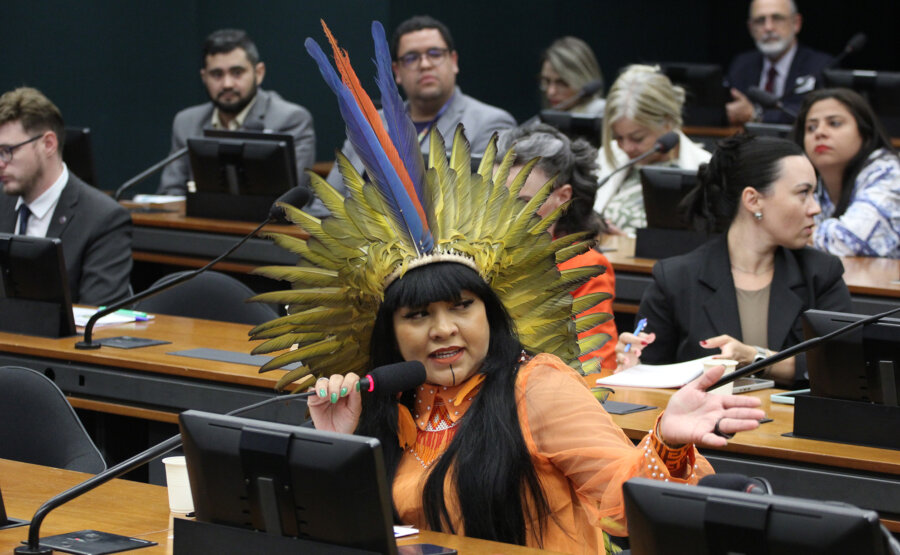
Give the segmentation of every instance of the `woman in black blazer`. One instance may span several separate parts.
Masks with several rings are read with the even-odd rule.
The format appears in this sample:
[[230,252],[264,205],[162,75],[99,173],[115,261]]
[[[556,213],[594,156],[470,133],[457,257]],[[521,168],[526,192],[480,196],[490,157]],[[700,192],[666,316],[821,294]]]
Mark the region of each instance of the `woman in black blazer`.
[[[699,168],[697,186],[684,201],[689,215],[696,225],[721,234],[688,254],[658,261],[653,270],[654,281],[642,298],[638,316],[647,318],[647,334],[622,334],[617,348],[620,369],[636,364],[637,359],[654,364],[680,362],[715,353],[744,365],[802,341],[800,315],[809,308],[839,311],[851,311],[850,295],[842,278],[843,268],[839,259],[806,246],[814,230],[814,217],[821,211],[815,197],[816,173],[800,147],[784,139],[739,135],[722,141],[709,164]],[[775,364],[764,373],[782,384],[792,384],[806,377],[805,358],[800,356]],[[629,353],[623,353],[627,343],[633,344]]]

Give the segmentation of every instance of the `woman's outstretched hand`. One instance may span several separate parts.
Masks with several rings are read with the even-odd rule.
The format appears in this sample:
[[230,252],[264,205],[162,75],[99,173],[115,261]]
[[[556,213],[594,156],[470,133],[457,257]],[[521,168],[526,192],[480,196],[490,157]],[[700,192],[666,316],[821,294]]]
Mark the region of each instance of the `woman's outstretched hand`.
[[683,387],[671,397],[659,424],[660,433],[667,445],[681,445],[690,443],[711,447],[721,447],[727,444],[726,435],[757,428],[761,419],[765,417],[765,412],[756,408],[762,403],[758,398],[750,396],[720,395],[712,394],[705,391],[723,375],[724,366],[716,366],[706,371],[699,377]]
[[337,374],[317,380],[314,386],[315,395],[311,396],[307,399],[307,404],[316,429],[351,434],[355,432],[361,413],[361,396],[358,388],[360,379],[354,372],[343,375]]

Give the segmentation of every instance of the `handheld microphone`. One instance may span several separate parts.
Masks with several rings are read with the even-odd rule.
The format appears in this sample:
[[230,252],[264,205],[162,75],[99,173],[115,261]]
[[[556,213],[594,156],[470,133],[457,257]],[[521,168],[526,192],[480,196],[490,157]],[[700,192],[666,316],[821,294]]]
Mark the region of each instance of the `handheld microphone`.
[[[615,170],[598,182],[597,191],[607,183],[613,176],[622,171],[629,168],[652,155],[659,153],[663,154],[667,153],[677,146],[679,142],[679,135],[674,131],[670,131],[659,137],[653,147],[649,150],[615,169]],[[600,209],[595,209],[596,212],[602,214],[606,206],[614,194],[612,194],[607,197],[606,201]]]
[[585,84],[576,94],[569,98],[564,100],[552,107],[555,110],[564,111],[569,109],[576,105],[584,99],[594,95],[603,88],[603,79],[596,79]]
[[[181,444],[181,437],[179,433],[118,464],[59,494],[47,501],[39,507],[32,518],[29,530],[27,545],[15,548],[16,554],[39,555],[51,554],[52,550],[40,546],[40,525],[50,511],[65,503],[166,453],[178,448]],[[425,366],[420,361],[406,361],[375,368],[360,383],[365,385],[368,390],[379,395],[389,396],[397,394],[422,384],[426,378]],[[298,394],[280,395],[228,412],[227,415],[235,416],[278,401],[290,401],[310,396],[311,391]]]
[[820,343],[845,334],[855,329],[877,321],[900,311],[900,305],[888,311],[859,320],[820,337],[815,337],[792,346],[769,357],[750,364],[724,376],[706,390],[709,391],[729,383],[739,378],[750,375],[768,366],[809,350]]
[[110,305],[94,313],[85,326],[83,340],[76,343],[74,348],[85,350],[98,349],[101,345],[92,341],[92,331],[99,319],[122,308],[171,288],[179,284],[194,278],[204,272],[230,255],[258,232],[266,225],[285,220],[283,205],[288,204],[295,206],[304,206],[309,199],[310,193],[305,187],[293,187],[279,197],[270,208],[269,217],[225,252],[197,270],[181,275],[174,279],[161,283],[142,292]]
[[770,483],[765,478],[757,477],[752,478],[745,475],[730,473],[719,473],[706,476],[699,480],[698,486],[735,491],[759,495],[765,495],[772,494],[772,488]]
[[846,45],[844,49],[827,67],[830,68],[838,66],[843,60],[845,58],[852,53],[861,50],[865,45],[867,41],[867,34],[860,32],[853,35]]
[[776,109],[793,119],[797,119],[797,113],[785,107],[779,98],[772,94],[758,87],[754,86],[748,89],[746,95],[751,101],[767,109]]

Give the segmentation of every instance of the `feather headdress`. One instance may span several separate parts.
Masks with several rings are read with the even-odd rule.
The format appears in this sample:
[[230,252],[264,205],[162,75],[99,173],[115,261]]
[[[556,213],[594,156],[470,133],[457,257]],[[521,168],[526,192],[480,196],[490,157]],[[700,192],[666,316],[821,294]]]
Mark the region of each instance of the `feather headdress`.
[[[595,266],[559,271],[556,265],[590,249],[590,238],[578,233],[553,240],[546,229],[562,214],[565,204],[543,219],[535,214],[552,190],[552,179],[527,203],[517,196],[536,160],[529,162],[507,188],[506,183],[515,155],[510,151],[501,161],[497,157],[496,137],[490,142],[476,173],[471,170],[470,148],[461,125],[456,130],[448,159],[443,138],[435,129],[430,133],[427,169],[414,129],[393,79],[388,45],[381,24],[373,21],[372,33],[375,44],[376,81],[382,97],[383,120],[360,84],[346,54],[323,23],[337,65],[337,73],[317,43],[309,38],[304,44],[337,98],[351,144],[364,162],[368,183],[340,152],[336,160],[348,191],[346,198],[315,173],[309,172],[312,188],[333,216],[321,220],[291,206],[284,206],[288,218],[310,234],[306,240],[273,233],[275,243],[301,256],[299,267],[259,267],[255,273],[291,282],[295,289],[258,295],[253,300],[291,305],[290,314],[252,329],[252,339],[266,339],[252,351],[256,354],[295,348],[277,356],[261,368],[262,372],[300,361],[304,364],[280,378],[278,389],[293,382],[302,389],[321,376],[352,371],[362,374],[369,369],[369,344],[376,313],[388,285],[411,269],[435,261],[455,261],[472,267],[493,287],[515,321],[522,344],[531,351],[554,353],[577,369],[589,372],[599,369],[599,358],[580,364],[577,356],[596,349],[608,336],[599,333],[579,342],[575,336],[612,318],[608,313],[577,316],[610,296],[600,292],[573,300],[571,292],[604,269]],[[500,166],[494,176],[495,160]]]

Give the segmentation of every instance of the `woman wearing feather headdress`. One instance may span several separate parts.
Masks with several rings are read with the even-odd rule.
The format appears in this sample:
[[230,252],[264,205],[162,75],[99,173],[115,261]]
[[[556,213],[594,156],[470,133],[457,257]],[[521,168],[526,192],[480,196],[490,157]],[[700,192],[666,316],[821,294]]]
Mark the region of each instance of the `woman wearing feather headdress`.
[[[458,129],[448,160],[440,134],[432,133],[427,170],[391,79],[383,28],[375,22],[376,61],[387,129],[360,87],[346,56],[329,34],[341,76],[336,74],[319,46],[309,39],[306,46],[337,95],[350,135],[367,166],[368,184],[340,155],[338,159],[350,196],[347,200],[314,174],[312,186],[334,216],[323,221],[286,206],[287,215],[311,234],[305,242],[280,235],[275,241],[303,255],[307,266],[259,269],[259,273],[295,282],[297,289],[260,295],[257,300],[291,304],[291,314],[253,329],[253,337],[269,339],[254,352],[270,352],[295,344],[297,349],[276,356],[263,370],[303,360],[304,366],[286,373],[279,384],[313,385],[317,394],[307,402],[317,429],[374,436],[381,441],[398,521],[442,531],[572,553],[600,553],[608,548],[606,533],[625,535],[621,484],[633,475],[693,483],[712,470],[693,445],[724,446],[727,434],[755,428],[763,414],[756,399],[705,394],[722,372],[714,369],[675,394],[652,432],[636,448],[597,402],[576,371],[592,365],[577,358],[602,342],[595,337],[578,340],[575,335],[609,319],[604,314],[583,314],[604,297],[596,294],[573,300],[570,292],[598,273],[594,266],[560,271],[556,265],[590,249],[586,234],[574,233],[554,241],[547,231],[563,212],[559,207],[542,219],[536,213],[553,189],[550,181],[527,202],[517,196],[536,160],[525,165],[507,189],[506,181],[515,156],[507,154],[492,177],[497,143],[491,143],[476,173],[471,172],[467,141]],[[379,399],[358,391],[359,374],[372,367],[402,360],[419,360],[426,368],[426,383],[395,398]]]

